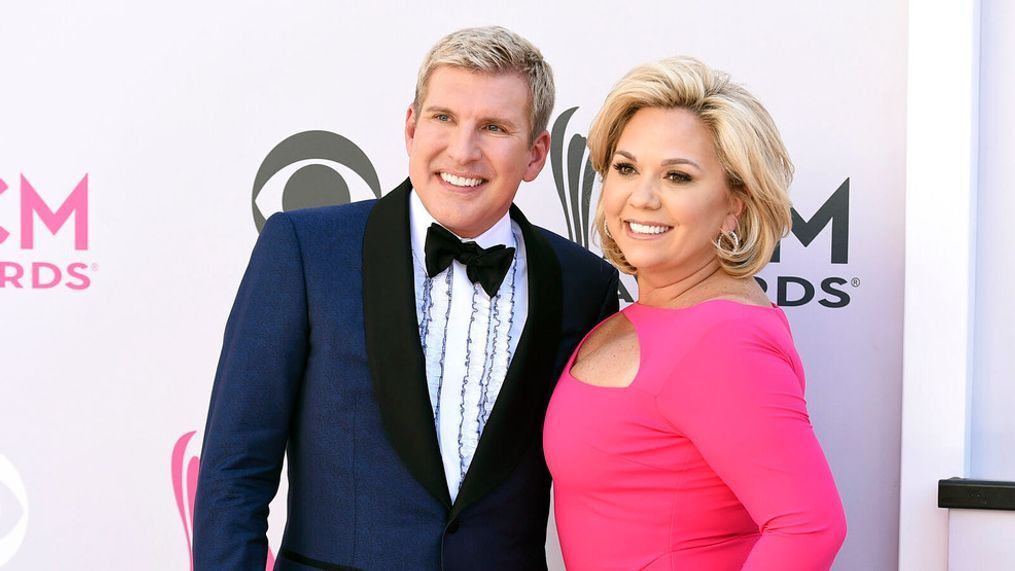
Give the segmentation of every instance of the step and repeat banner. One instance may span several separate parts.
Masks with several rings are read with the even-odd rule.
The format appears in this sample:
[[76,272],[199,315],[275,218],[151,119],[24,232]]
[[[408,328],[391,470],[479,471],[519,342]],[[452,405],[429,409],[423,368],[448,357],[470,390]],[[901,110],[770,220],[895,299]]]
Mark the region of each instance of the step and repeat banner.
[[[787,311],[808,375],[808,406],[844,499],[851,530],[835,569],[891,569],[897,557],[905,128],[905,2],[864,0],[847,3],[705,1],[558,4],[525,0],[482,9],[473,3],[440,1],[407,8],[398,3],[298,2],[145,3],[99,0],[87,3],[40,1],[0,5],[0,433],[0,566],[4,569],[189,569],[192,507],[206,410],[227,313],[261,223],[274,211],[381,197],[408,174],[402,129],[421,58],[438,37],[463,26],[497,24],[514,29],[538,45],[555,70],[558,92],[551,126],[556,148],[538,179],[522,187],[516,201],[534,222],[591,248],[588,224],[600,183],[586,180],[585,131],[612,84],[633,65],[675,54],[692,55],[728,72],[762,99],[778,123],[798,170],[793,187],[794,229],[762,276],[769,296]],[[269,543],[277,552],[284,520],[284,482],[270,515]],[[547,548],[553,569],[563,569],[552,523]],[[626,278],[621,297],[636,297],[636,283]]]

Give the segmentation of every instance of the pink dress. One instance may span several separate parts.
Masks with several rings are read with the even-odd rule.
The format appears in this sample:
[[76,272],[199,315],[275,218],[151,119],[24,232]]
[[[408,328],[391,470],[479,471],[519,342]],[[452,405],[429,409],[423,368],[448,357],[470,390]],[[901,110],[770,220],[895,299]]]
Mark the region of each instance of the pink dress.
[[684,309],[666,309],[634,304],[622,311],[634,326],[640,346],[640,367],[629,387],[611,388],[586,384],[570,375],[572,355],[554,391],[545,420],[544,449],[553,478],[555,519],[566,566],[569,571],[612,570],[828,570],[845,537],[845,519],[833,478],[809,420],[804,397],[804,375],[785,316],[779,308],[747,305],[727,300],[712,300]]

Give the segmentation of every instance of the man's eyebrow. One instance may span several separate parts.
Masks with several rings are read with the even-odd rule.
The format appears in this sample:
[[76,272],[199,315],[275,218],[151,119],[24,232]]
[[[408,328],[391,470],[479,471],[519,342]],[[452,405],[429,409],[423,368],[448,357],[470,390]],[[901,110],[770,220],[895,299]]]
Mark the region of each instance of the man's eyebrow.
[[435,106],[429,106],[424,108],[423,112],[428,113],[441,113],[451,115],[453,116],[454,114],[451,110],[443,107]]
[[[661,162],[661,166],[682,165],[689,165],[701,170],[702,170],[698,163],[688,158],[670,158],[672,159],[667,159]],[[614,153],[625,157],[632,161],[637,162],[637,158],[633,154],[623,150],[618,149]]]
[[516,130],[518,126],[512,121],[503,117],[499,117],[492,116],[488,117],[483,117],[480,121],[485,124],[490,123],[502,125],[512,130]]

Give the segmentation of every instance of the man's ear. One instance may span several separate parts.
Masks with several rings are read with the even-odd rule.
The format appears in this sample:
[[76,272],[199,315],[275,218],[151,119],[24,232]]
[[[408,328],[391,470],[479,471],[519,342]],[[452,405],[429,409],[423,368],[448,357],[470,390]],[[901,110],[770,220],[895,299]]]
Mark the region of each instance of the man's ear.
[[407,153],[411,153],[411,148],[415,133],[416,125],[416,119],[414,106],[410,104],[406,112],[405,127],[404,132],[406,149]]
[[530,150],[530,159],[523,177],[524,182],[530,182],[534,180],[542,170],[548,155],[550,143],[550,135],[548,131],[544,130],[534,141]]

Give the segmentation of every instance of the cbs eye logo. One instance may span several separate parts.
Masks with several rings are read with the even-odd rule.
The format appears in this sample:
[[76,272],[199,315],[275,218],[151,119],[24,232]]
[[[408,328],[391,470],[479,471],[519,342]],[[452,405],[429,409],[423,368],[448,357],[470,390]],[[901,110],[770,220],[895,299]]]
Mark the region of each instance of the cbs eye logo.
[[28,520],[28,504],[27,495],[23,481],[12,463],[4,456],[0,454],[0,568],[13,558],[23,542],[27,528]]
[[298,133],[287,138],[270,151],[261,164],[254,181],[251,206],[256,227],[259,233],[269,216],[275,212],[330,205],[338,205],[369,198],[380,198],[381,194],[379,181],[375,169],[367,156],[356,144],[342,136],[328,131],[315,130]]

